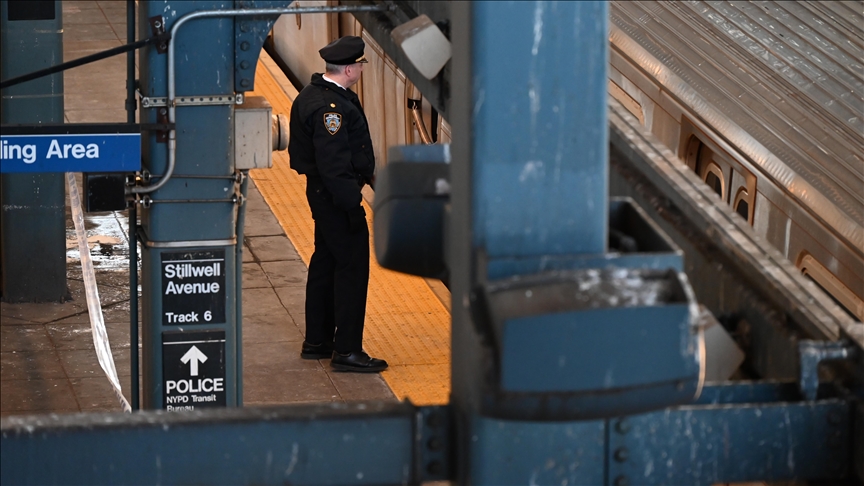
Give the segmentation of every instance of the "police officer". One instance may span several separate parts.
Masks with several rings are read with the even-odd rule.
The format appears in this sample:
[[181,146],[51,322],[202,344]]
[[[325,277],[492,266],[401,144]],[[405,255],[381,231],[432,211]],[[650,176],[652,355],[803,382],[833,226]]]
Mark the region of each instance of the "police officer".
[[386,361],[370,357],[362,348],[369,269],[369,235],[361,193],[362,186],[373,183],[375,161],[367,120],[356,94],[348,89],[358,81],[363,70],[365,44],[359,36],[345,36],[327,45],[318,52],[326,63],[326,74],[313,74],[310,84],[299,93],[291,108],[289,152],[291,168],[307,177],[306,195],[315,224],[314,251],[309,266],[306,294],[306,338],[302,346],[301,357],[305,359],[331,358],[331,366],[338,371],[378,372],[388,368]]

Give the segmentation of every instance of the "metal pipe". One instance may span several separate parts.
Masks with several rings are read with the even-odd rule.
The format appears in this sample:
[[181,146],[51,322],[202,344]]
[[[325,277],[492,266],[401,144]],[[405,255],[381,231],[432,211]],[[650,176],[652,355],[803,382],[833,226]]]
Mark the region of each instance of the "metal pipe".
[[[135,51],[130,49],[127,53],[127,97],[126,101],[127,119],[127,123],[132,124],[136,123],[136,112],[135,67]],[[127,0],[126,4],[127,14],[127,43],[133,43],[135,39],[135,0]]]
[[[241,268],[235,268],[235,290],[236,296],[235,313],[236,331],[235,342],[236,346],[235,351],[236,361],[238,365],[238,374],[242,372],[242,300],[242,287],[243,273],[242,268],[245,215],[249,176],[247,171],[241,171],[242,174],[240,186],[241,202],[238,206],[238,214],[236,228],[235,232],[237,240],[235,247],[235,264]],[[243,405],[243,380],[238,378],[236,387],[237,393],[236,399],[238,407]]]
[[[136,186],[131,189],[132,194],[144,194],[153,192],[165,185],[172,176],[176,162],[176,129],[169,130],[168,151],[168,167],[165,175],[157,184],[150,186]],[[173,111],[173,107],[169,111]]]
[[213,247],[232,246],[236,244],[236,237],[224,239],[208,240],[184,240],[162,241],[159,242],[150,240],[143,228],[139,226],[137,229],[137,236],[144,246],[151,248],[170,248]]
[[[139,372],[138,349],[138,274],[137,233],[136,229],[137,223],[137,207],[134,203],[129,209],[129,246],[130,256],[129,260],[130,304],[130,372],[131,376],[130,391],[130,406],[133,411],[139,410]],[[136,120],[135,75],[135,51],[127,51],[127,99],[126,103],[127,115],[127,123],[134,124]],[[127,43],[135,40],[135,0],[127,0],[126,4],[127,14]]]
[[[146,204],[169,203],[237,203],[237,197],[232,197],[230,198],[208,199],[156,199],[148,198]],[[143,200],[141,204],[145,204]]]
[[134,51],[149,44],[165,41],[169,38],[163,34],[135,42],[133,35],[126,45],[120,46],[76,59],[10,79],[0,82],[0,89],[4,89],[19,84],[70,69],[94,62],[126,52],[132,52],[134,57]]
[[420,102],[418,99],[416,104],[415,103],[411,110],[412,116],[417,128],[422,142],[428,145],[434,143],[429,135],[423,119],[422,114],[420,108]]
[[[211,179],[232,180],[236,180],[236,175],[233,174],[229,175],[174,175],[173,177],[180,179]],[[164,175],[150,175],[150,179],[158,179],[164,177]]]
[[[392,8],[390,6],[348,6],[326,7],[274,8],[199,11],[188,14],[180,18],[171,26],[171,39],[175,39],[180,27],[189,21],[202,18],[256,16],[271,15],[315,13],[330,13],[371,12],[384,11]],[[141,194],[153,192],[164,186],[170,179],[176,164],[176,129],[170,129],[168,136],[168,166],[165,176],[156,185],[144,187],[140,186],[132,188],[133,193]],[[169,124],[176,124],[175,61],[175,42],[171,41],[168,46],[168,97],[167,101]]]
[[819,366],[822,361],[852,359],[858,353],[858,349],[849,340],[832,341],[802,340],[798,342],[800,367],[799,384],[802,395],[809,401],[814,401],[818,398],[819,380]]
[[418,88],[412,84],[410,90],[407,102],[407,107],[411,112],[412,118],[420,137],[422,143],[428,145],[433,144],[435,141],[429,134],[422,115],[422,95]]

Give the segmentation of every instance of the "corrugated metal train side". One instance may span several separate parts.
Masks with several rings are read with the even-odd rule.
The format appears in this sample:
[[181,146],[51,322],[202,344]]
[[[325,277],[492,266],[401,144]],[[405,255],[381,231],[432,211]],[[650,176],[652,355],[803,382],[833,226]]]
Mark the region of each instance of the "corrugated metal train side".
[[863,8],[856,9],[847,2],[612,2],[611,15],[610,93],[715,191],[721,204],[729,205],[763,237],[834,298],[859,321],[864,319],[864,84]]

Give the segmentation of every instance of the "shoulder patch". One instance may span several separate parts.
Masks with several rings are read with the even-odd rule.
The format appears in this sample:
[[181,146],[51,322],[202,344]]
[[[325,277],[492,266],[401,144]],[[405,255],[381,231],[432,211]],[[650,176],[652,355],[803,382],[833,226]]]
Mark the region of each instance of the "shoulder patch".
[[331,135],[335,135],[341,127],[342,121],[342,115],[338,113],[329,112],[324,114],[324,123],[325,127]]

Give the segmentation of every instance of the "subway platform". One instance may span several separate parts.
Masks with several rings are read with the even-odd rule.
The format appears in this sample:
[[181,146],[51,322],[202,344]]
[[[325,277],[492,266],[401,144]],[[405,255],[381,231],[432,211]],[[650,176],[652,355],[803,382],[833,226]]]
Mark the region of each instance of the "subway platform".
[[[254,176],[247,201],[243,269],[243,376],[244,406],[264,406],[299,403],[398,399],[380,374],[337,373],[332,371],[327,360],[301,360],[299,354],[304,335],[304,300],[307,267],[258,189]],[[62,303],[0,304],[0,416],[86,412],[119,412],[121,408],[96,358],[72,218],[67,217],[67,281],[71,300]],[[130,399],[130,308],[128,226],[127,212],[87,213],[85,220],[91,256],[95,266],[101,305],[115,363],[125,397]],[[126,56],[121,55],[64,72],[65,97],[66,123],[124,122]],[[67,1],[63,2],[64,60],[71,60],[124,44],[126,36],[125,1]]]

